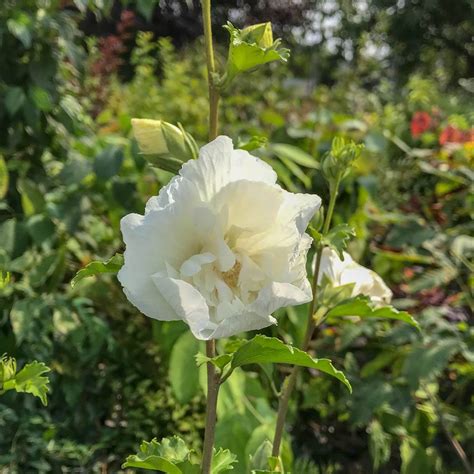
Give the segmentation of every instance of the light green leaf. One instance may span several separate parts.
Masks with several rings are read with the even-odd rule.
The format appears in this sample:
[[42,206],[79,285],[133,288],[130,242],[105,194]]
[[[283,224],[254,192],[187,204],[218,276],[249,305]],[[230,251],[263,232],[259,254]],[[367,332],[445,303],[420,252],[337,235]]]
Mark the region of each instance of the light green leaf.
[[239,141],[236,148],[248,151],[252,151],[266,146],[268,142],[268,141],[267,137],[263,136],[252,136],[249,140],[245,141]]
[[104,273],[117,273],[123,265],[123,255],[117,253],[111,258],[105,262],[97,261],[90,262],[90,263],[76,273],[76,274],[71,282],[71,286],[73,287],[80,281],[85,278],[93,276]]
[[9,272],[6,272],[0,271],[0,290],[4,288],[9,284],[10,280],[11,277]]
[[347,249],[347,245],[350,239],[356,235],[353,227],[348,224],[340,224],[332,228],[323,238],[323,243],[328,246],[334,249],[338,254],[341,260],[343,260],[343,252]]
[[413,438],[404,438],[400,447],[400,454],[402,462],[401,467],[401,474],[430,473],[431,471],[430,463],[425,449]]
[[320,168],[319,162],[312,156],[303,150],[295,146],[289,144],[281,143],[277,143],[271,145],[270,149],[275,155],[281,159],[286,159],[291,161],[299,165],[303,166],[307,168],[318,169]]
[[187,331],[178,338],[173,347],[170,357],[169,369],[168,374],[172,389],[178,401],[184,404],[188,403],[199,391],[199,372],[197,367],[194,362],[196,355],[200,348],[199,341],[193,336],[191,332]]
[[237,456],[229,451],[228,449],[224,449],[220,448],[218,451],[214,451],[212,461],[211,474],[219,474],[226,471],[233,470],[233,464],[237,462]]
[[227,85],[235,76],[243,72],[254,69],[260,66],[273,61],[279,61],[286,62],[289,56],[289,50],[284,48],[280,48],[280,40],[273,41],[272,32],[270,23],[266,23],[257,25],[253,25],[242,30],[235,28],[229,21],[224,28],[227,29],[230,35],[230,41],[227,68],[223,85]]
[[359,295],[355,297],[345,300],[328,311],[326,315],[327,318],[333,317],[354,316],[358,316],[362,318],[375,318],[399,320],[409,324],[419,329],[419,324],[410,314],[404,311],[399,311],[391,306],[386,306],[378,308],[375,308],[369,297],[363,295]]
[[243,365],[266,363],[283,363],[311,368],[319,370],[338,379],[351,391],[351,386],[345,375],[334,367],[329,359],[315,359],[305,352],[284,343],[278,339],[268,337],[261,335],[257,335],[252,339],[238,349],[234,354],[231,365],[232,370]]
[[9,359],[4,356],[0,361],[1,368],[0,373],[0,392],[14,389],[17,392],[29,393],[39,398],[44,405],[47,406],[47,394],[49,390],[49,379],[43,375],[51,370],[43,363],[35,361],[24,366],[19,372],[15,374],[16,364],[13,359]]
[[5,160],[4,159],[2,155],[0,155],[0,199],[4,198],[8,190],[9,182],[9,175]]
[[181,438],[175,436],[171,438],[163,438],[159,443],[155,438],[150,442],[143,441],[137,454],[128,456],[122,468],[131,467],[161,471],[167,474],[183,474],[183,470],[178,466],[182,463],[188,464],[189,458],[191,453]]

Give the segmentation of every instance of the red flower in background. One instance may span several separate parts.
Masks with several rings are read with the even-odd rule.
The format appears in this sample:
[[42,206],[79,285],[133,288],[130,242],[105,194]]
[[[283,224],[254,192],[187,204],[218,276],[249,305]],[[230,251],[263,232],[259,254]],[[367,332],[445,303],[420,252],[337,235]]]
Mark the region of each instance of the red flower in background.
[[440,145],[444,145],[448,143],[462,143],[469,140],[470,132],[465,133],[461,130],[451,125],[447,125],[441,132],[439,137],[439,141]]
[[431,127],[432,123],[432,119],[430,115],[426,112],[422,111],[416,111],[411,120],[410,128],[411,130],[411,134],[413,138],[417,138]]

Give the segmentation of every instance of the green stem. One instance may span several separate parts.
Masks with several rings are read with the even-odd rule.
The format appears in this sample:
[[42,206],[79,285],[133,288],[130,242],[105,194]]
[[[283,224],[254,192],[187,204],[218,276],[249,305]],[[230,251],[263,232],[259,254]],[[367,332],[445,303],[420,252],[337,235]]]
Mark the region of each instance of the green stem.
[[[279,456],[285,421],[287,415],[289,402],[296,383],[297,375],[299,370],[299,366],[294,366],[290,374],[285,381],[283,386],[279,403],[272,452],[272,456],[277,457]],[[313,298],[309,306],[305,336],[302,346],[302,350],[306,352],[309,348],[310,343],[313,337],[317,325],[321,322],[322,318],[318,318],[317,324],[313,317],[316,308],[317,296],[317,284],[319,277],[323,247],[321,245],[316,253],[315,264],[313,273],[312,290]],[[328,233],[333,214],[338,193],[339,183],[338,179],[334,186],[330,186],[330,200],[323,227],[323,236]]]
[[[217,416],[217,402],[220,383],[220,378],[213,363],[207,362],[207,400],[206,413],[205,434],[203,446],[203,455],[201,469],[201,474],[210,474],[211,472],[213,451],[215,434],[215,428]],[[207,357],[212,358],[216,356],[215,344],[215,340],[206,341],[206,353]]]
[[208,78],[210,114],[209,117],[209,140],[216,138],[218,131],[218,108],[220,96],[219,91],[215,85],[215,63],[212,33],[211,12],[211,0],[201,0],[202,8],[202,17],[203,21],[206,51]]
[[[207,363],[207,399],[206,414],[205,433],[203,445],[203,455],[201,467],[201,474],[209,474],[211,473],[217,415],[217,402],[220,383],[220,375],[212,363]],[[209,92],[209,140],[216,138],[218,131],[218,107],[220,95],[218,90],[215,86],[214,80],[215,72],[215,63],[213,45],[211,15],[211,0],[201,0],[207,63]],[[206,356],[212,359],[216,354],[215,340],[206,341]]]

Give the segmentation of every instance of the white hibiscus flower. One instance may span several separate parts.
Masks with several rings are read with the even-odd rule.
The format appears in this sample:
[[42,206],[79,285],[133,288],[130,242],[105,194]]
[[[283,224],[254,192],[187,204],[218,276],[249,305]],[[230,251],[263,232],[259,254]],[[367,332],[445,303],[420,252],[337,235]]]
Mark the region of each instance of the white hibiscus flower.
[[381,305],[390,303],[392,296],[392,292],[377,273],[355,262],[348,253],[343,252],[344,260],[340,259],[336,251],[326,246],[322,253],[321,264],[318,282],[320,284],[324,275],[330,280],[333,286],[340,286],[348,284],[354,284],[352,292],[352,296],[363,295],[370,297],[373,303]]
[[195,336],[204,340],[226,337],[245,331],[260,329],[277,322],[270,314],[281,307],[309,302],[312,297],[305,266],[307,254],[311,241],[305,230],[310,219],[319,207],[322,200],[315,195],[289,193],[276,184],[277,175],[269,165],[245,151],[233,149],[231,138],[220,136],[200,150],[199,159],[186,162],[177,176],[147,203],[144,216],[130,213],[121,220],[121,230],[126,244],[125,263],[118,276],[128,299],[145,315],[160,320],[184,320]]

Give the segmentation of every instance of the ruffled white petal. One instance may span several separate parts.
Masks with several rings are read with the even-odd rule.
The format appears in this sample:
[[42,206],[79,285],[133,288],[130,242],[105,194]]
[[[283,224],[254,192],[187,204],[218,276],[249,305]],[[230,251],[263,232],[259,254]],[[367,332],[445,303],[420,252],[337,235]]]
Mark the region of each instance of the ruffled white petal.
[[122,220],[121,227],[126,246],[125,263],[119,274],[119,279],[129,300],[146,315],[163,320],[182,319],[187,323],[195,336],[200,339],[228,337],[241,332],[259,329],[277,323],[270,313],[281,307],[304,303],[311,299],[311,289],[306,276],[306,255],[312,239],[304,233],[310,219],[320,205],[320,198],[316,196],[288,193],[276,184],[276,174],[266,163],[242,150],[233,150],[232,141],[227,137],[219,137],[201,149],[199,159],[187,162],[176,177],[147,203],[144,217],[133,213]]
[[199,193],[200,199],[204,201],[210,201],[223,187],[232,182],[238,181],[243,179],[271,184],[275,183],[277,178],[276,174],[270,166],[263,161],[242,150],[233,150],[232,140],[224,136],[220,136],[201,149],[198,160],[191,160],[184,164],[180,172],[181,176],[190,182],[194,183]]
[[381,277],[375,272],[355,262],[348,253],[343,252],[344,260],[341,260],[335,251],[329,248],[324,248],[322,255],[320,271],[318,282],[320,284],[324,275],[331,281],[334,286],[340,286],[350,284],[355,284],[351,295],[364,295],[370,297],[373,302],[377,304],[386,304],[390,302],[392,297],[392,293]]

